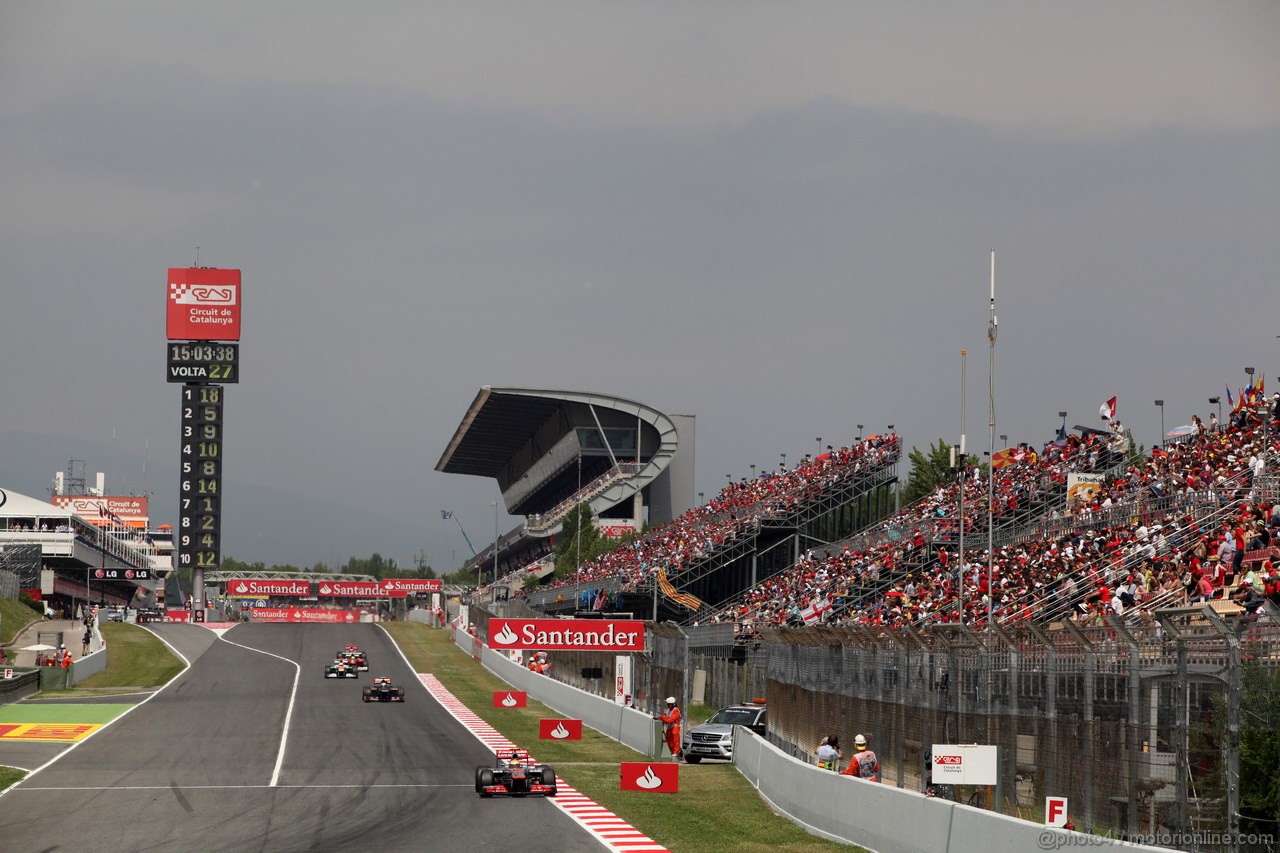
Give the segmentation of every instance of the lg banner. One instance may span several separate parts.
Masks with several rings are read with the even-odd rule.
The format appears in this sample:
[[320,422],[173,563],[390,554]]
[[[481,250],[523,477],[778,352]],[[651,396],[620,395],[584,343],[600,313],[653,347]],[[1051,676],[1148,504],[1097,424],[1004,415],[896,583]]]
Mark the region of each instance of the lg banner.
[[645,647],[644,622],[632,620],[557,619],[504,619],[496,618],[489,621],[489,646],[496,650],[522,649],[543,650],[643,652]]
[[623,762],[620,766],[620,790],[661,793],[676,793],[679,789],[679,765],[675,763]]
[[240,341],[241,291],[241,271],[236,269],[193,268],[168,268],[167,339],[179,341]]
[[493,707],[506,709],[515,708],[523,708],[527,707],[527,693],[524,691],[497,691],[493,693]]
[[581,720],[567,719],[540,719],[539,724],[539,738],[546,740],[581,740],[583,725]]

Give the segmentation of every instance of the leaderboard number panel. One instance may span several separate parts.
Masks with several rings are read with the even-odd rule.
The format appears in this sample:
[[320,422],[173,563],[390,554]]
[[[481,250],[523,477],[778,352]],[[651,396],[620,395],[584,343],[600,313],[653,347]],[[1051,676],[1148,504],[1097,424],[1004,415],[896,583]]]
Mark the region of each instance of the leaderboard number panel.
[[222,479],[223,408],[225,389],[219,385],[185,384],[182,393],[181,463],[179,528],[177,538],[179,565],[183,567],[209,569],[218,567],[221,558],[220,535]]

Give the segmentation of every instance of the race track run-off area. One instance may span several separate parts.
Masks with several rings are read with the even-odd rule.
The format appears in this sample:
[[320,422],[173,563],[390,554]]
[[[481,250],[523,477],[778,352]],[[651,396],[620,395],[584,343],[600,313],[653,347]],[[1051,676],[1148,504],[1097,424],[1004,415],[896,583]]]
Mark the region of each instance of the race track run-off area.
[[[642,851],[646,853],[670,853],[665,847],[644,835],[613,813],[603,808],[558,778],[555,804],[594,835],[608,848],[618,851]],[[509,748],[517,745],[504,737],[459,701],[431,674],[419,674],[420,680],[443,707],[490,749]]]
[[[659,851],[664,849],[562,783],[558,798],[479,798],[474,789],[475,767],[495,760],[484,722],[464,723],[466,708],[444,706],[446,695],[432,678],[414,673],[387,634],[376,625],[244,624],[222,634],[189,625],[158,625],[155,631],[191,664],[166,687],[126,708],[112,708],[77,723],[99,726],[76,740],[33,743],[0,739],[0,762],[34,771],[0,798],[0,848],[9,853],[56,850],[129,851],[240,851],[467,850],[575,851],[580,850]],[[324,679],[323,666],[348,642],[367,650],[371,669],[356,679]],[[405,688],[405,703],[362,703],[361,688],[382,675]],[[9,706],[7,726],[63,722],[48,705]]]

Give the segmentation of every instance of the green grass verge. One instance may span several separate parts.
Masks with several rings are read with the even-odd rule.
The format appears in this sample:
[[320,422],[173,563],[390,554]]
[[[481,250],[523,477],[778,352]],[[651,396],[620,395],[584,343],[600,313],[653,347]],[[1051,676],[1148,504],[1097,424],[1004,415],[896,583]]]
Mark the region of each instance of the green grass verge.
[[183,665],[158,638],[144,629],[127,623],[106,622],[100,626],[108,647],[107,666],[105,670],[86,679],[78,684],[76,690],[87,689],[162,686],[183,670]]
[[27,775],[26,771],[15,768],[0,766],[0,791],[4,790],[20,781]]
[[0,596],[0,644],[6,644],[11,643],[21,630],[33,622],[41,619],[41,614],[16,600]]
[[[436,675],[458,699],[510,740],[530,749],[538,759],[554,766],[558,775],[569,784],[676,853],[719,853],[723,850],[795,853],[862,850],[856,846],[834,843],[809,834],[785,818],[775,814],[731,764],[711,763],[681,766],[679,793],[671,796],[619,791],[618,761],[645,760],[635,752],[586,728],[582,742],[538,741],[537,719],[557,714],[532,700],[528,709],[493,709],[492,692],[508,687],[449,641],[447,631],[431,629],[417,623],[393,623],[385,625],[417,671]],[[703,719],[715,710],[700,708]]]

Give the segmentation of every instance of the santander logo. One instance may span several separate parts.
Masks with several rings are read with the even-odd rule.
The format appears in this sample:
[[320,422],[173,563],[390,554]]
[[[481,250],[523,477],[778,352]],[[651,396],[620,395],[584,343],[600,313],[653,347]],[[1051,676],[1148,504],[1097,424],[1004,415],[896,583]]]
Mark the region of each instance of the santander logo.
[[249,589],[248,585],[241,581],[236,587],[236,593],[246,593]]
[[328,595],[332,592],[331,587],[326,583],[321,586],[319,590],[320,594]]
[[562,739],[568,738],[571,734],[568,729],[564,727],[563,722],[557,724],[555,728],[550,733],[551,738]]
[[504,624],[502,630],[496,635],[495,640],[503,644],[509,644],[514,643],[520,638],[513,632],[512,632],[509,625]]
[[517,705],[517,701],[509,692],[502,701],[502,705],[506,707],[513,707]]
[[642,789],[651,790],[655,790],[661,787],[663,783],[661,778],[654,774],[652,766],[648,766],[644,774],[636,779],[636,785]]

